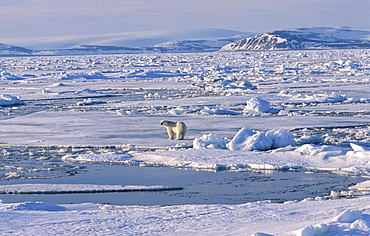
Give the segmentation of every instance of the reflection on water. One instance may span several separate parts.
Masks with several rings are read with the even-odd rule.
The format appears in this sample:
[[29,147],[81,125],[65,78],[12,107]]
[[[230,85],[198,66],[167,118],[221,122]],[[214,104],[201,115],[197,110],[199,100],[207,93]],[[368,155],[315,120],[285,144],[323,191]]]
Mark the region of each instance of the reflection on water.
[[[168,205],[177,204],[237,204],[256,201],[270,200],[276,202],[283,202],[289,200],[301,200],[308,197],[324,196],[329,195],[331,190],[338,191],[347,190],[347,186],[365,180],[365,178],[360,177],[340,176],[327,173],[281,172],[230,172],[224,171],[216,172],[187,170],[164,167],[144,167],[121,165],[66,163],[61,161],[61,156],[71,152],[75,153],[93,151],[85,149],[53,149],[31,148],[4,148],[1,153],[0,172],[2,185],[31,183],[66,184],[141,185],[149,186],[154,185],[174,186],[183,187],[183,190],[170,191],[148,192],[105,193],[83,194],[11,195],[0,195],[0,199],[6,202],[33,201],[40,201],[58,204],[69,203],[81,203],[88,202],[114,204]],[[105,150],[94,150],[99,152]]]

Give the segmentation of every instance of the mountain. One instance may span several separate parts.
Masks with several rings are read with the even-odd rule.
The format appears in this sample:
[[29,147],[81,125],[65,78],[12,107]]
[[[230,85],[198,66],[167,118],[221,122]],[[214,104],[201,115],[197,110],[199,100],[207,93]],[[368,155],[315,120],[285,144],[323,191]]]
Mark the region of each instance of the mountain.
[[242,39],[232,43],[228,44],[221,48],[221,51],[235,51],[258,50],[287,50],[310,49],[343,49],[366,48],[370,48],[370,31],[362,31],[343,28],[317,27],[311,28],[300,28],[275,31],[268,33],[260,34],[247,38]]
[[227,44],[243,38],[243,36],[236,36],[229,38],[210,39],[198,40],[183,40],[163,43],[152,46],[144,47],[132,47],[110,46],[86,45],[81,45],[66,49],[41,50],[34,51],[30,54],[37,55],[83,55],[106,54],[116,54],[139,53],[176,53],[185,52],[183,53],[192,52],[206,52],[219,51],[221,47]]
[[4,56],[27,55],[31,54],[33,51],[29,49],[21,47],[8,45],[2,44],[0,44],[0,56]]
[[[29,49],[25,47],[16,46],[12,46],[5,44],[0,44],[0,56],[50,55],[85,55],[108,54],[147,53],[164,53],[195,52],[228,51],[261,50],[285,50],[308,49],[339,49],[370,48],[370,31],[351,30],[344,28],[315,27],[311,28],[302,28],[282,30],[252,36],[252,34],[236,31],[216,29],[208,29],[185,31],[158,32],[160,31],[133,33],[126,33],[111,35],[103,35],[91,37],[85,35],[81,38],[69,37],[63,41],[57,41],[66,46],[58,49],[46,47],[51,44],[57,45],[55,39],[50,39],[49,44],[45,41],[44,42],[46,49]],[[87,44],[77,44],[82,42]]]
[[77,46],[70,48],[62,49],[40,50],[36,50],[32,52],[32,55],[44,56],[47,55],[55,55],[53,56],[60,55],[89,55],[110,54],[125,54],[144,53],[146,49],[142,48],[121,47],[119,46],[109,46],[87,45],[79,45],[81,46]]
[[160,52],[205,52],[218,51],[225,45],[236,41],[244,37],[242,36],[233,36],[235,37],[225,38],[220,38],[204,40],[186,40],[174,41],[155,45],[155,46],[146,48],[149,50],[151,49]]
[[63,36],[28,38],[12,38],[8,39],[2,36],[1,43],[6,43],[36,50],[40,50],[63,49],[76,47],[82,45],[88,45],[111,46],[136,48],[139,47],[147,47],[168,42],[187,40],[199,40],[223,38],[229,38],[238,35],[244,35],[244,37],[250,37],[252,34],[239,31],[223,29],[209,28],[205,28],[207,29],[169,30],[138,31],[136,32],[124,32],[108,34],[88,35],[75,35]]
[[[161,53],[168,52],[207,52],[220,50],[222,46],[227,44],[252,35],[251,33],[221,29],[196,29],[198,30],[177,31],[170,31],[134,32],[88,36],[75,36],[48,38],[27,41],[28,39],[17,41],[22,47],[0,45],[0,56],[29,55],[84,55],[107,54],[147,53],[152,53],[157,52]],[[27,45],[34,48],[33,51],[22,46]]]
[[[221,47],[229,43],[234,42],[251,34],[244,33],[241,35],[234,35],[230,37],[203,39],[197,39],[173,41],[147,46],[136,47],[114,46],[92,45],[79,45],[68,48],[37,50],[30,50],[28,49],[24,51],[24,55],[85,55],[106,54],[151,53],[163,53],[170,52],[174,53],[185,52],[204,52],[219,51]],[[241,33],[236,31],[231,31],[213,32],[212,34],[208,34],[203,31],[197,36],[192,36],[196,38],[201,36],[210,37],[220,35],[232,35],[232,33]],[[2,54],[0,48],[0,55]]]

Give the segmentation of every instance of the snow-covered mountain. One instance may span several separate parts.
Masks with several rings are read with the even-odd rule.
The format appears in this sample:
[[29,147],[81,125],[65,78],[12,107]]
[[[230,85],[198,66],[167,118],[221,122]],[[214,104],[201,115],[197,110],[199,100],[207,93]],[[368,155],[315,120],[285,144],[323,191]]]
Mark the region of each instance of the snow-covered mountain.
[[[0,55],[4,56],[9,55],[75,55],[109,54],[118,53],[140,53],[163,52],[201,52],[218,51],[223,46],[227,44],[252,35],[254,34],[237,31],[221,29],[196,29],[198,30],[178,31],[167,31],[137,32],[103,35],[85,36],[81,37],[74,36],[59,38],[41,39],[35,44],[35,40],[19,42],[22,47],[7,46],[7,47],[0,47]],[[26,46],[34,49],[27,49]]]
[[123,32],[110,34],[88,35],[80,35],[60,36],[50,37],[28,38],[12,38],[8,39],[2,35],[1,39],[1,43],[5,43],[11,45],[15,45],[36,50],[50,50],[71,48],[82,45],[116,46],[121,47],[137,48],[138,47],[148,47],[168,42],[187,40],[198,40],[213,39],[234,37],[236,35],[244,35],[244,37],[248,37],[253,34],[233,30],[212,28],[207,28],[205,29],[195,29],[181,30],[177,29],[171,30],[157,30],[149,31]]
[[62,49],[40,50],[36,50],[32,52],[32,55],[88,55],[109,54],[128,54],[141,53],[148,52],[141,48],[128,47],[114,46],[108,46],[88,45],[79,45],[81,46],[77,46],[70,48]]
[[152,47],[148,47],[147,50],[151,49],[155,51],[164,52],[202,52],[217,51],[221,49],[224,45],[234,42],[244,37],[242,36],[233,36],[235,37],[227,38],[220,38],[204,40],[187,40],[175,41],[159,44],[156,45]]
[[0,44],[0,56],[5,55],[29,55],[34,51],[23,47],[13,46],[4,44]]
[[146,47],[132,47],[110,46],[86,45],[82,45],[66,49],[44,50],[33,51],[31,54],[36,55],[80,55],[103,54],[114,54],[137,53],[155,53],[153,52],[162,53],[171,52],[175,53],[198,52],[206,52],[219,51],[222,46],[240,39],[242,36],[237,36],[230,38],[209,39],[199,40],[185,40],[169,42]]
[[225,51],[233,51],[256,50],[281,50],[285,49],[289,50],[300,49],[341,49],[364,48],[370,48],[370,32],[368,31],[351,30],[346,28],[315,27],[314,27],[312,28],[303,28],[291,29],[275,31],[268,33],[259,34],[251,37],[242,39],[238,41],[226,45],[220,50]]
[[[57,49],[30,49],[23,47],[0,44],[0,56],[44,55],[79,55],[112,54],[141,53],[190,52],[232,51],[255,50],[283,50],[306,49],[326,49],[330,48],[334,49],[355,48],[370,48],[370,31],[366,31],[352,30],[344,28],[314,27],[315,28],[303,28],[282,30],[251,36],[254,34],[236,31],[216,29],[194,30],[190,32],[164,33],[157,32],[152,34],[147,33],[131,35],[130,37],[125,34],[95,36],[91,38],[84,36],[86,38],[75,38],[75,42],[70,37],[67,45],[75,45],[73,46],[68,46]],[[138,42],[136,44],[128,43],[134,39]],[[173,40],[166,41],[165,38]],[[77,44],[82,42],[88,44]],[[46,46],[50,44],[45,42]],[[162,40],[159,36],[163,36]],[[123,46],[127,44],[131,46]]]

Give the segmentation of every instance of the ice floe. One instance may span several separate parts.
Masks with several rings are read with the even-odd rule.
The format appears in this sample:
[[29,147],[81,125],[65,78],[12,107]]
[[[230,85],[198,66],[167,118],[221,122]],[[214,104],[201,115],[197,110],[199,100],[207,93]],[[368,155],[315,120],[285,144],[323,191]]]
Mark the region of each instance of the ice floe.
[[92,193],[115,192],[143,191],[159,191],[174,190],[178,190],[182,189],[181,187],[161,186],[139,186],[129,185],[125,186],[119,185],[105,185],[83,184],[19,184],[15,185],[0,185],[0,194],[56,194],[79,193]]
[[0,106],[4,106],[21,105],[25,103],[16,97],[10,95],[4,94],[2,96],[1,94],[0,102]]

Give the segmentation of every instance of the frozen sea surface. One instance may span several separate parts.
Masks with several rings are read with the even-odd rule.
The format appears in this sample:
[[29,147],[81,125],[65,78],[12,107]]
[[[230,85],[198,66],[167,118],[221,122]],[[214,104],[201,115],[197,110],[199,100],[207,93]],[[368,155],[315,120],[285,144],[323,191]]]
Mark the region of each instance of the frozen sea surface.
[[[259,232],[282,235],[339,235],[344,232],[348,235],[366,235],[370,228],[367,188],[347,190],[346,186],[354,184],[370,176],[369,86],[370,64],[369,50],[314,50],[310,51],[280,51],[237,53],[158,54],[34,57],[0,57],[1,88],[0,107],[1,186],[8,185],[8,189],[21,188],[26,183],[34,183],[34,188],[45,192],[53,182],[55,187],[61,187],[63,192],[72,190],[122,188],[132,185],[142,189],[151,188],[154,192],[24,195],[35,199],[29,201],[24,198],[0,204],[2,222],[0,226],[1,233],[9,234],[13,233],[35,235],[41,232],[87,235],[117,232],[149,234],[185,234],[203,233],[248,234]],[[275,130],[283,129],[292,134],[297,144],[272,150],[229,150],[225,142],[233,138],[242,127],[261,137]],[[132,196],[132,204],[158,204],[133,201],[148,195],[163,197],[150,199],[161,201],[166,198],[176,204],[170,207],[118,206],[93,204],[59,205],[48,203],[48,199],[70,203],[66,196],[74,196],[76,202],[96,201],[95,196]],[[189,128],[185,140],[167,140],[166,130],[159,125],[160,120],[184,121]],[[278,202],[296,198],[305,200],[280,203],[263,202],[239,203],[268,199]],[[81,181],[90,175],[101,176],[98,181]],[[183,190],[162,191],[168,187],[179,185]],[[127,170],[128,178],[119,179],[121,170]],[[112,197],[107,203],[122,204],[116,197]],[[223,200],[234,205],[212,205]],[[199,140],[206,145],[193,146],[195,140]],[[65,224],[65,214],[71,216],[71,222]],[[313,196],[306,199],[301,193]],[[22,197],[16,194],[3,197]],[[70,181],[82,182],[64,185]],[[145,179],[145,174],[155,172]],[[283,190],[274,189],[283,185]],[[251,105],[252,101],[262,101]],[[223,194],[232,190],[233,194]]]

